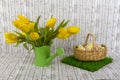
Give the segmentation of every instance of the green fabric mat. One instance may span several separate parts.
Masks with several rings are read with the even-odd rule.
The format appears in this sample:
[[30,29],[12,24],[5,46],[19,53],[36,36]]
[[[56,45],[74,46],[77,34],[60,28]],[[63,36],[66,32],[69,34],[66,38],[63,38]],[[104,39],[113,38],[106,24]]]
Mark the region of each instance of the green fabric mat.
[[98,61],[80,61],[76,59],[75,59],[73,55],[66,57],[61,60],[61,62],[66,64],[80,68],[93,72],[96,71],[106,65],[112,62],[112,58],[108,57],[105,58],[105,59]]

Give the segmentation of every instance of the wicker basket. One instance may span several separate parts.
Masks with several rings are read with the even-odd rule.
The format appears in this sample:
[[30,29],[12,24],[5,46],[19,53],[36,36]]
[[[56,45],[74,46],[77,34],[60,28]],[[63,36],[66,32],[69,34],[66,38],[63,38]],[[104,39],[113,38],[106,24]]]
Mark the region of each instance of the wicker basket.
[[83,46],[87,45],[89,36],[91,36],[93,41],[93,47],[91,51],[88,51],[78,50],[77,47],[74,47],[74,57],[79,60],[86,61],[96,61],[104,59],[106,56],[107,51],[107,47],[106,46],[102,44],[102,45],[104,48],[105,49],[100,49],[96,50],[95,45],[96,45],[95,41],[96,42],[94,35],[93,35],[89,33],[87,36],[85,43]]

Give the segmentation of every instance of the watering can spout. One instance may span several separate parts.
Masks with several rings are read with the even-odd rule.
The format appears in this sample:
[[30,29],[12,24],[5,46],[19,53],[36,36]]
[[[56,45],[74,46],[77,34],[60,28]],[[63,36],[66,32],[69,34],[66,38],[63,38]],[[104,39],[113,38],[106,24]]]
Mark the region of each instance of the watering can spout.
[[54,58],[58,57],[56,56],[60,56],[64,55],[64,49],[62,48],[57,48],[57,49],[56,53],[51,56],[47,59],[47,63],[50,64]]

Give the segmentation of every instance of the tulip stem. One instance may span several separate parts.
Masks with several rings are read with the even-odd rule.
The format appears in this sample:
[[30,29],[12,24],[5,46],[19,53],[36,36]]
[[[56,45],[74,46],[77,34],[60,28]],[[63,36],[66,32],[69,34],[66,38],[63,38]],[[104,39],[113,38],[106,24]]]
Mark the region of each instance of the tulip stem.
[[47,26],[45,29],[44,40],[43,45],[46,45],[46,41],[47,31]]

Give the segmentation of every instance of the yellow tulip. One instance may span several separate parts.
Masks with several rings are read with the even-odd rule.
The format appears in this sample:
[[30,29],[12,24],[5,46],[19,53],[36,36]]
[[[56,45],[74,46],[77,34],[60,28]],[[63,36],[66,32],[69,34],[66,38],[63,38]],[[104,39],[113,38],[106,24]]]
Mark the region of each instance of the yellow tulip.
[[30,33],[30,37],[32,40],[36,40],[40,38],[39,34],[36,32],[32,32]]
[[55,19],[57,18],[52,18],[48,20],[46,24],[46,27],[53,28],[54,27],[57,20]]
[[12,21],[12,23],[16,28],[20,28],[20,20],[16,20]]
[[6,33],[4,34],[6,41],[6,43],[9,44],[18,42],[19,38],[13,33]]
[[57,36],[58,38],[63,39],[67,39],[70,35],[67,31],[67,29],[65,28],[60,28],[58,32],[59,32]]
[[80,28],[76,26],[71,26],[69,27],[68,27],[67,31],[71,34],[75,34],[79,32],[80,30]]
[[18,17],[20,20],[27,24],[28,24],[30,20],[26,17],[22,16],[24,15],[19,14]]
[[24,32],[26,32],[26,33],[30,31],[30,30],[29,26],[25,24],[21,24],[21,25],[20,29]]
[[23,22],[19,20],[15,20],[14,22],[13,20],[13,25],[17,28],[26,33],[30,31],[30,30],[29,26],[24,23]]
[[28,25],[31,31],[34,31],[34,27],[35,23],[34,22],[30,22]]
[[29,22],[31,21],[27,18],[19,14],[18,16],[19,20],[17,20],[13,21],[13,25],[17,28],[26,33],[32,31],[34,31],[34,27],[35,23],[33,22]]

